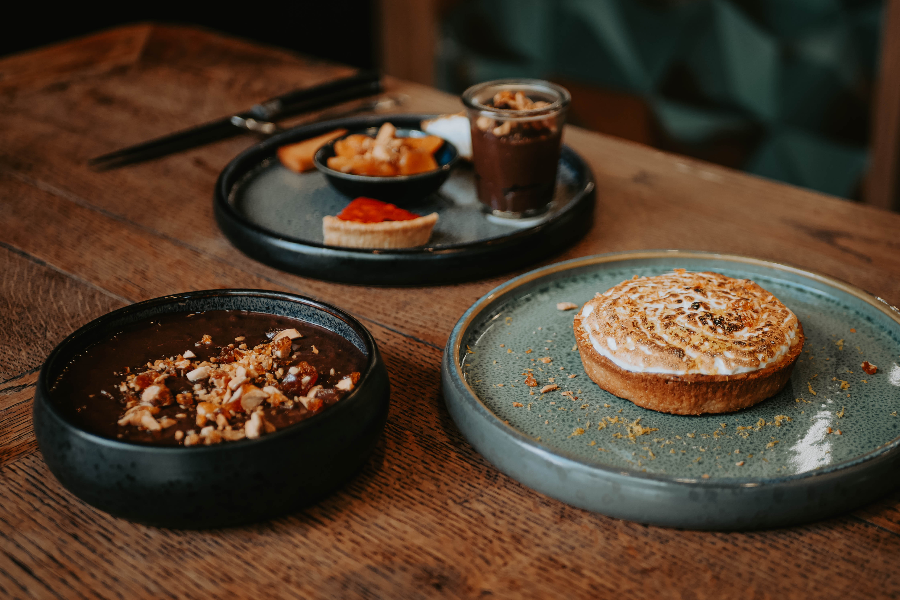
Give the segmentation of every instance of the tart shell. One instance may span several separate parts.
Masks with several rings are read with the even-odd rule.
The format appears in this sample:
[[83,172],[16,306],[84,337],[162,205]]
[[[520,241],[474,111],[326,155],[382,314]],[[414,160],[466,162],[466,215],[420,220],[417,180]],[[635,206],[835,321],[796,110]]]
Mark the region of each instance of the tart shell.
[[427,244],[438,218],[437,212],[428,215],[405,221],[388,221],[376,223],[365,223],[343,220],[333,216],[323,216],[324,245],[373,249],[408,248]]
[[798,339],[779,361],[759,370],[731,375],[644,373],[625,370],[597,352],[593,347],[582,325],[580,312],[574,319],[574,331],[585,372],[601,388],[619,397],[627,399],[644,408],[670,414],[689,415],[711,414],[732,412],[752,406],[780,391],[789,381],[794,365],[801,354],[804,343],[803,327],[798,322]]

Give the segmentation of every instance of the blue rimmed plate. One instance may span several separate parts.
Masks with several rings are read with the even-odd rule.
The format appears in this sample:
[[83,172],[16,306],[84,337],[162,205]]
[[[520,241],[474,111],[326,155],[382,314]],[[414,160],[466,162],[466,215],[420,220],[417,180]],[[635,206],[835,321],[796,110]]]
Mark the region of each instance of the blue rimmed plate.
[[[442,369],[444,395],[451,415],[472,445],[504,472],[532,488],[573,505],[615,517],[666,526],[702,529],[737,529],[781,526],[817,519],[863,504],[897,485],[900,456],[900,313],[880,299],[838,280],[783,265],[744,257],[681,251],[650,251],[579,258],[533,271],[496,288],[473,305],[456,324],[445,350]],[[791,308],[801,320],[808,341],[787,387],[777,395],[749,409],[725,415],[679,416],[649,411],[601,390],[584,374],[571,327],[575,311],[558,311],[557,302],[583,304],[593,296],[631,277],[659,275],[675,268],[714,272],[754,280]],[[560,389],[545,394],[524,384],[525,368],[532,369],[541,385],[556,383]],[[879,367],[873,376],[861,369],[863,360]]]

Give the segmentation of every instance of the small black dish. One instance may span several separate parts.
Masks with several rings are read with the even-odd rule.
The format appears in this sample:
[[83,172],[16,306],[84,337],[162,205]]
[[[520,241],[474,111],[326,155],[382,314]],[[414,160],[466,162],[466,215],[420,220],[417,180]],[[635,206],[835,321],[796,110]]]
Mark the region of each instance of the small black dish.
[[[434,156],[439,168],[431,171],[414,175],[382,177],[345,173],[329,168],[327,164],[328,159],[335,156],[334,143],[339,140],[333,140],[319,149],[314,156],[314,165],[337,190],[351,198],[366,197],[397,204],[408,205],[424,199],[439,189],[449,176],[459,159],[459,154],[454,145],[447,141],[437,150]],[[395,137],[424,137],[430,135],[420,130],[403,128],[397,128]],[[378,129],[374,127],[349,133],[346,135],[362,134],[374,137]]]
[[[298,295],[261,290],[212,290],[179,294],[145,301],[111,312],[83,326],[58,345],[44,363],[38,379],[33,412],[35,435],[46,464],[64,487],[86,503],[119,517],[156,526],[186,528],[220,527],[263,520],[301,508],[319,500],[349,480],[367,460],[382,433],[388,412],[390,391],[386,368],[371,334],[357,320],[337,308]],[[368,358],[357,387],[333,406],[305,420],[259,438],[199,447],[170,447],[124,442],[87,432],[70,422],[55,402],[50,390],[60,374],[76,355],[124,327],[165,314],[210,310],[243,310],[291,317],[323,327],[350,341]]]

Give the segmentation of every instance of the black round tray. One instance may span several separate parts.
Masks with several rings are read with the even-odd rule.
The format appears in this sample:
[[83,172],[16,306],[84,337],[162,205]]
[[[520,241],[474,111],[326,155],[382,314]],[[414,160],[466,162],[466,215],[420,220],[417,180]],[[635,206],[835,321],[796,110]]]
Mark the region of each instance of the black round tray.
[[309,277],[340,282],[373,285],[429,285],[483,278],[540,261],[580,239],[591,227],[594,203],[594,177],[582,157],[566,146],[562,147],[554,206],[541,217],[513,222],[483,213],[474,191],[474,173],[469,165],[460,165],[438,192],[406,208],[422,215],[437,211],[440,219],[427,246],[408,249],[372,250],[324,246],[321,228],[322,216],[337,214],[350,199],[330,186],[319,171],[297,174],[281,166],[276,156],[277,148],[337,129],[362,130],[389,121],[398,127],[419,128],[421,121],[435,115],[408,114],[344,118],[290,129],[247,149],[228,164],[217,180],[214,199],[215,220],[228,239],[245,254],[273,267]]

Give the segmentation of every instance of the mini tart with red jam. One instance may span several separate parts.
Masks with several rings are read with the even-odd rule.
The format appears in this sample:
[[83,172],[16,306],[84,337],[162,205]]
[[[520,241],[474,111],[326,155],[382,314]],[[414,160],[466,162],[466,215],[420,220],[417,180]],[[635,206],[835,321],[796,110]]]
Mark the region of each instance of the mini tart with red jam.
[[423,245],[428,242],[438,218],[437,212],[422,217],[391,204],[368,198],[361,197],[354,200],[336,216],[324,216],[323,221],[324,245],[358,248],[376,249],[409,248]]

